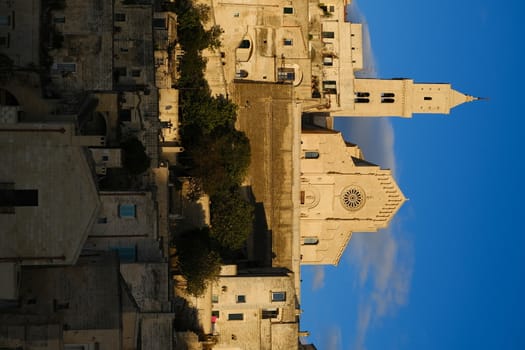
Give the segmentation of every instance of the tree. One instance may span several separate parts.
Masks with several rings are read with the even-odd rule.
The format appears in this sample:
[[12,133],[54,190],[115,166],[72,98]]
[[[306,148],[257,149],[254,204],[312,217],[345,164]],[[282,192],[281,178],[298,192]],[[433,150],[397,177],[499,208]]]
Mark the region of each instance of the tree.
[[202,229],[196,229],[189,231],[184,234],[176,241],[176,245],[180,271],[187,281],[187,292],[195,296],[199,296],[203,294],[208,284],[216,279],[220,273],[221,261],[219,254],[211,248],[210,233],[207,227]]
[[254,209],[252,205],[244,199],[238,188],[212,197],[211,208],[211,237],[219,244],[221,248],[232,251],[242,248],[246,240],[251,233],[253,229]]
[[245,176],[250,163],[250,156],[251,154],[249,140],[244,133],[233,129],[220,128],[216,130],[208,136],[200,138],[197,143],[190,146],[188,152],[191,159],[190,164],[191,168],[190,173],[194,176],[202,179],[202,186],[205,192],[212,196],[222,191],[228,190],[240,184]]
[[132,174],[140,174],[146,171],[150,167],[151,160],[146,153],[144,145],[137,138],[133,137],[126,140],[121,144],[124,154],[124,167]]

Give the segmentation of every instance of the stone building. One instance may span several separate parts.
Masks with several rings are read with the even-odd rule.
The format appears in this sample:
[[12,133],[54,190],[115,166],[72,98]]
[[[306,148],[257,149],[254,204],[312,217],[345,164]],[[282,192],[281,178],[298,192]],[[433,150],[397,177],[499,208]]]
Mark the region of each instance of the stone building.
[[365,160],[361,151],[357,145],[345,142],[341,134],[333,130],[314,127],[302,129],[301,138],[301,192],[300,196],[301,208],[300,226],[301,240],[301,264],[337,264],[353,232],[373,232],[386,227],[405,200],[393,177],[391,172]]
[[292,84],[296,98],[303,101],[303,112],[325,112],[337,116],[360,116],[364,117],[391,116],[411,117],[413,113],[435,113],[448,114],[451,108],[476,99],[453,90],[449,84],[415,84],[411,79],[363,79],[355,75],[364,68],[363,31],[362,24],[349,22],[348,15],[350,0],[339,0],[328,2],[316,0],[302,1],[268,0],[263,5],[257,0],[246,0],[242,4],[211,0],[202,0],[213,8],[213,24],[220,25],[224,32],[221,38],[223,45],[219,51],[209,51],[207,76],[214,93],[230,94],[236,81],[250,81]]

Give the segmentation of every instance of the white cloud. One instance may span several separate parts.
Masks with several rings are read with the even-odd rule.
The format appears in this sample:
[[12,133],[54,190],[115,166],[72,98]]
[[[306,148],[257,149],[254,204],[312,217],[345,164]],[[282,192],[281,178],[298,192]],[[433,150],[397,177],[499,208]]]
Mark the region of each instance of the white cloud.
[[394,233],[400,227],[396,227],[375,233],[354,234],[349,248],[345,257],[351,264],[359,269],[359,276],[356,288],[358,296],[358,323],[356,328],[355,349],[364,349],[368,332],[371,326],[378,324],[384,317],[394,315],[400,307],[407,303],[409,294],[413,267],[413,255],[411,243]]
[[324,287],[325,271],[324,267],[322,266],[314,266],[312,269],[314,274],[312,282],[312,290],[315,291],[320,289]]
[[340,327],[334,326],[333,325],[327,332],[322,349],[331,350],[338,350],[342,348],[342,335]]

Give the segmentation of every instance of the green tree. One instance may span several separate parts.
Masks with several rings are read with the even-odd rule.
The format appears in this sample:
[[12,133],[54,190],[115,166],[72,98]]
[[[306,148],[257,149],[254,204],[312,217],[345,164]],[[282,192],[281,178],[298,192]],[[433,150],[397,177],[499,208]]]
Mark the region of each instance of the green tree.
[[253,229],[254,210],[253,205],[245,200],[242,196],[238,188],[231,191],[221,193],[213,197],[211,203],[211,237],[219,244],[221,248],[232,251],[242,248],[248,237],[251,233]]
[[146,171],[150,167],[151,160],[146,153],[144,145],[137,138],[133,137],[126,140],[121,144],[123,150],[124,156],[123,162],[126,169],[132,174],[140,174]]
[[221,261],[219,254],[211,248],[210,234],[207,227],[202,229],[196,229],[189,231],[184,234],[176,241],[176,245],[180,271],[187,281],[187,292],[195,296],[199,296],[203,294],[208,284],[216,279],[220,273]]
[[221,128],[216,130],[208,136],[199,138],[196,143],[189,147],[188,152],[191,158],[190,165],[192,168],[189,172],[194,176],[202,179],[202,186],[205,192],[212,196],[222,191],[228,190],[240,184],[246,174],[250,161],[250,153],[251,155],[249,140],[243,132],[232,129],[223,129]]

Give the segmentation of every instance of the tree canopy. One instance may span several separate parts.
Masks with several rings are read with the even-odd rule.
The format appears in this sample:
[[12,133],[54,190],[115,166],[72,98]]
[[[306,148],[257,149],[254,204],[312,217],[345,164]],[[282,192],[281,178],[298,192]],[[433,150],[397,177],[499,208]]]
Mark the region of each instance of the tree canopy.
[[245,242],[253,229],[254,209],[252,205],[244,199],[238,188],[218,196],[212,197],[211,226],[211,236],[220,246],[224,250],[236,250],[242,248]]
[[121,144],[124,153],[123,158],[124,167],[132,174],[140,174],[146,171],[150,167],[151,160],[147,154],[146,154],[144,145],[137,138],[133,137],[126,140]]
[[203,294],[208,284],[218,277],[220,272],[221,264],[221,260],[219,254],[211,248],[210,233],[207,227],[202,229],[194,229],[183,234],[176,242],[179,265],[181,273],[185,278],[187,282],[187,292],[195,296],[199,296]]

